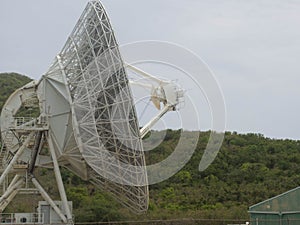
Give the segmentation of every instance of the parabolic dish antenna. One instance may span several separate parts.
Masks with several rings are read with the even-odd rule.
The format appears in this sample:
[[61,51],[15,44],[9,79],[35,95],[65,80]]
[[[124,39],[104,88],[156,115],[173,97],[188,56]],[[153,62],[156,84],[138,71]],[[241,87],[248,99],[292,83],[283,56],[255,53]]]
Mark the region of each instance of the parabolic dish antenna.
[[[146,166],[142,143],[142,138],[166,112],[174,110],[182,97],[182,92],[176,85],[158,79],[135,67],[125,64],[122,59],[110,22],[104,9],[99,1],[89,1],[84,11],[62,50],[56,57],[48,72],[38,82],[33,81],[13,93],[4,105],[1,115],[1,131],[3,146],[1,151],[3,172],[0,178],[0,184],[5,184],[8,174],[13,173],[18,165],[23,165],[24,174],[30,173],[29,178],[44,198],[54,209],[64,222],[72,224],[72,219],[60,173],[59,165],[65,167],[85,180],[89,180],[99,187],[112,193],[122,203],[136,212],[145,212],[148,208],[149,196]],[[159,110],[162,103],[163,107],[151,121],[140,129],[128,79],[125,68],[133,70],[143,76],[157,83],[156,87],[151,88],[151,100]],[[65,214],[60,211],[38,182],[33,173],[35,167],[44,167],[53,168],[61,198],[65,209]],[[6,190],[0,199],[0,210],[4,210],[8,203],[7,198],[11,201],[23,184],[23,179],[19,172],[7,186]],[[40,116],[36,118],[16,118],[17,111],[24,105],[27,107],[39,105]],[[49,150],[48,156],[42,149],[46,146]]]
[[112,29],[106,14],[99,1],[92,1],[87,6],[64,47],[58,55],[49,70],[44,76],[39,88],[42,97],[41,101],[42,114],[49,115],[49,134],[57,155],[62,156],[57,158],[61,163],[84,179],[89,180],[112,191],[117,195],[121,194],[125,204],[137,211],[146,211],[148,203],[148,195],[147,180],[144,157],[138,124],[126,73]]

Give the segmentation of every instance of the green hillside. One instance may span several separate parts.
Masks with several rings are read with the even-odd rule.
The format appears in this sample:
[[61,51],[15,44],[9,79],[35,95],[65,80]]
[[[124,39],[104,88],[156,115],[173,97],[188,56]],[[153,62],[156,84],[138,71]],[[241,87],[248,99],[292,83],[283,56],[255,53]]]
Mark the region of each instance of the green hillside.
[[3,106],[6,100],[9,96],[11,94],[17,89],[30,82],[31,80],[31,79],[23,75],[22,75],[15,73],[0,73],[0,111],[2,110],[2,106]]
[[[288,140],[278,140],[267,138],[260,134],[239,134],[235,132],[226,132],[224,141],[221,149],[215,160],[205,172],[198,172],[198,167],[209,137],[209,132],[201,132],[197,147],[190,161],[176,175],[161,183],[150,186],[150,202],[149,211],[143,215],[135,215],[118,203],[108,194],[81,180],[70,172],[63,170],[63,178],[66,185],[68,197],[73,203],[76,221],[91,221],[138,220],[187,218],[248,219],[247,210],[249,206],[298,186],[300,185],[300,141]],[[171,154],[180,137],[180,130],[167,130],[164,141],[152,151],[146,153],[147,164],[161,161]],[[0,79],[0,94],[1,104],[15,88],[27,82],[31,79],[14,74],[1,74]],[[51,196],[58,196],[57,190],[52,186],[54,177],[51,170],[41,169],[36,171],[36,174],[46,186]],[[28,210],[28,206],[19,204],[8,207],[7,212],[12,212],[16,210]],[[163,134],[156,131],[152,131],[157,137]],[[187,138],[186,148],[189,149],[188,136]],[[191,137],[194,132],[190,132]],[[29,210],[33,211],[33,206]]]
[[[72,174],[65,172],[65,179],[69,181],[67,186],[69,198],[75,202],[75,208],[74,212],[77,217],[77,221],[85,221],[91,219],[95,221],[109,221],[117,219],[124,220],[174,219],[178,218],[241,219],[248,219],[248,207],[266,199],[284,192],[300,185],[300,141],[286,140],[275,140],[264,137],[260,134],[240,134],[227,132],[223,145],[216,159],[208,169],[203,172],[198,172],[198,166],[209,136],[209,132],[201,132],[197,148],[191,159],[182,170],[169,179],[161,183],[150,186],[150,202],[149,211],[144,215],[134,215],[114,201],[106,194],[98,190],[91,194],[92,186],[82,183]],[[178,141],[179,131],[168,130],[164,142],[145,155],[148,162],[158,162],[166,158],[171,152],[173,147]],[[91,214],[86,215],[86,211]]]

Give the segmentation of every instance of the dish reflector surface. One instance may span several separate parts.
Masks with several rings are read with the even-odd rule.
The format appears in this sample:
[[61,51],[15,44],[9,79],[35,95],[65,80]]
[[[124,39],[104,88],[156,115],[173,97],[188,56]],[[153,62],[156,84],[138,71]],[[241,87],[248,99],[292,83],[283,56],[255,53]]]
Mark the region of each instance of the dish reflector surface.
[[137,117],[127,76],[114,34],[104,8],[99,1],[90,1],[87,6],[65,45],[48,72],[44,77],[44,89],[49,90],[45,95],[45,105],[43,110],[47,115],[47,111],[52,105],[52,111],[58,111],[49,119],[50,129],[50,134],[56,147],[56,151],[63,165],[83,178],[91,181],[100,187],[115,194],[120,201],[137,212],[147,211],[148,205],[148,186],[146,168],[144,155]]

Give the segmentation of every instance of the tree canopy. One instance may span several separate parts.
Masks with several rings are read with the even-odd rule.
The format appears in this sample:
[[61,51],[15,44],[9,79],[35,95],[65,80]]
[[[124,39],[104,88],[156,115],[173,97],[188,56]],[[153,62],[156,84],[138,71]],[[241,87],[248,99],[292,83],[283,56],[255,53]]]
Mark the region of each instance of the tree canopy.
[[16,90],[31,81],[31,79],[26,76],[15,73],[0,73],[0,111],[1,111],[4,104],[8,97]]
[[[239,134],[235,132],[226,132],[223,144],[214,162],[203,172],[198,172],[198,166],[208,140],[210,131],[202,131],[200,135],[196,150],[188,163],[176,174],[167,180],[150,186],[150,200],[149,211],[144,215],[134,215],[111,197],[108,193],[101,191],[89,183],[83,181],[67,170],[63,170],[63,177],[67,190],[68,198],[73,201],[74,208],[73,212],[76,216],[76,221],[90,221],[135,220],[182,218],[214,218],[225,219],[248,218],[247,210],[249,206],[296,187],[300,185],[300,141],[286,139],[282,140],[268,138],[260,134],[251,133],[247,134]],[[180,136],[180,130],[167,130],[163,142],[150,151],[146,153],[146,162],[150,164],[161,161],[171,154]],[[9,74],[0,74],[0,108],[11,93],[17,88],[30,81],[29,77],[11,73]],[[51,170],[45,169],[39,169],[38,174],[47,184],[50,194],[55,197],[59,197],[57,192],[52,186],[54,177]],[[16,210],[23,210],[28,206],[12,205],[7,210],[12,212]],[[159,137],[162,131],[151,131]],[[186,148],[190,147],[187,142]]]

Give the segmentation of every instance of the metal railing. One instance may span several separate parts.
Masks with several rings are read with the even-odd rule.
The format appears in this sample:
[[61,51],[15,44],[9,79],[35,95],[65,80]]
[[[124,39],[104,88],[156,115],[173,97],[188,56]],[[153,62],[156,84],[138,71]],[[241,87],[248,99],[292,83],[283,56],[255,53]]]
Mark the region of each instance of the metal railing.
[[12,124],[12,128],[15,129],[22,129],[26,130],[27,129],[31,129],[47,127],[48,124],[47,119],[48,118],[42,117],[37,118],[31,117],[15,117],[14,119],[14,123]]
[[42,224],[44,223],[44,215],[40,213],[1,213],[0,216],[0,224],[15,224],[13,225],[20,224]]
[[34,127],[36,123],[37,119],[38,118],[28,117],[15,117],[14,120],[14,126],[17,127]]

